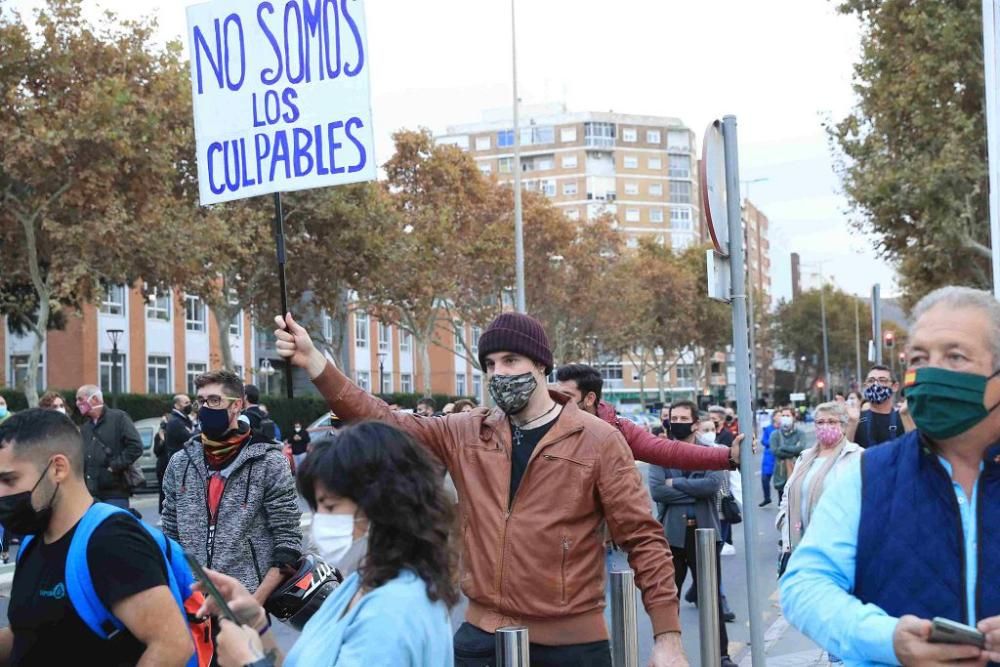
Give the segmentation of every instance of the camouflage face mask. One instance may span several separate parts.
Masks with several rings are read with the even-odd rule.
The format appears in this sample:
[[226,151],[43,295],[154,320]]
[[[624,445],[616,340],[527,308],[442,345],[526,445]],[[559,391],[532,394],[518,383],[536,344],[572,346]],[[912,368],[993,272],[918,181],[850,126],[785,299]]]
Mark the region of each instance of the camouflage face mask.
[[489,383],[489,392],[499,408],[507,415],[515,415],[525,408],[537,387],[537,380],[531,372],[510,376],[498,375],[492,376]]

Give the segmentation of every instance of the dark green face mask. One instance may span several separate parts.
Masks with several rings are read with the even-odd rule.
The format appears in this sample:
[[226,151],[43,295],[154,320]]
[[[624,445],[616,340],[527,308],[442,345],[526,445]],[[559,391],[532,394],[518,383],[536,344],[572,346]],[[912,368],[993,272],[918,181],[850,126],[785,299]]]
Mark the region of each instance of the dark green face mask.
[[1000,405],[999,403],[987,409],[984,405],[984,395],[987,383],[998,375],[1000,371],[990,376],[954,371],[942,368],[926,367],[908,371],[906,375],[905,394],[909,411],[920,431],[936,439],[946,439],[962,434],[978,424]]

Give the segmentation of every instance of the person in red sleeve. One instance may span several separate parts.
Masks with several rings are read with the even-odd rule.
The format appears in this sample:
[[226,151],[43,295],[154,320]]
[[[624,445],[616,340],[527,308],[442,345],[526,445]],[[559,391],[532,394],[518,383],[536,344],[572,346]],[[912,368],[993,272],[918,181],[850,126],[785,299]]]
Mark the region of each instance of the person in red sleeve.
[[618,417],[613,406],[602,400],[603,379],[596,368],[584,364],[569,364],[559,368],[556,373],[559,390],[567,394],[583,410],[597,416],[618,429],[624,437],[636,460],[669,468],[693,471],[714,470],[736,470],[738,466],[743,435],[737,436],[729,449],[704,447],[677,440],[655,436],[638,425],[626,419]]

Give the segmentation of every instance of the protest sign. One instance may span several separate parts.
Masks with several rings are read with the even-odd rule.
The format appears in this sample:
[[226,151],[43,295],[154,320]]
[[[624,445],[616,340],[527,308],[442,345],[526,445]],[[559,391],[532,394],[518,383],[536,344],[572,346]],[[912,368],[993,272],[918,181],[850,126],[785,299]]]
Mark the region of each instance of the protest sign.
[[200,201],[204,205],[271,193],[327,186],[374,179],[377,173],[373,150],[366,27],[363,0],[215,0],[187,8]]

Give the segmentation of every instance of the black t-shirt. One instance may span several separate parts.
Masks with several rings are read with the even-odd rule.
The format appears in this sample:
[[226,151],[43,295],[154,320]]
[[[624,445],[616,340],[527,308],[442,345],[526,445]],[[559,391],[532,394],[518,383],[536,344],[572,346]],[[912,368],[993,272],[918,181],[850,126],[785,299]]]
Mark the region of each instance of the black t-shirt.
[[512,440],[510,499],[511,504],[523,477],[534,449],[558,420],[558,418],[536,428],[523,430],[516,428],[511,422]]
[[734,441],[734,437],[731,431],[724,427],[724,428],[716,433],[715,445],[731,446]]
[[[135,665],[146,648],[127,629],[107,641],[90,630],[73,608],[65,586],[66,559],[75,527],[58,541],[45,545],[41,535],[35,538],[18,562],[11,590],[8,616],[14,639],[11,664],[45,666],[79,664],[110,666]],[[167,584],[167,575],[162,554],[150,535],[131,516],[111,516],[95,530],[88,545],[87,556],[96,593],[109,611],[120,601],[150,588]]]
[[861,414],[857,427],[854,441],[864,448],[884,443],[902,436],[904,432],[904,428],[896,410],[892,410],[889,414],[876,413],[866,409]]

